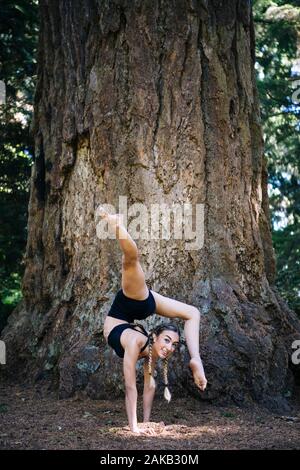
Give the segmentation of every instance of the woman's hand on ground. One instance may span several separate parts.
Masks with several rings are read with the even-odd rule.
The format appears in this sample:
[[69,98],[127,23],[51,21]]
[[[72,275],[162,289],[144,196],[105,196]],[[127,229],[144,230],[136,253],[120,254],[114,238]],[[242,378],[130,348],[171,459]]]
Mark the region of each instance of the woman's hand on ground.
[[153,429],[147,428],[149,429],[135,428],[137,429],[131,430],[131,433],[135,435],[146,436],[156,435],[156,433]]
[[132,429],[131,432],[136,435],[147,436],[154,436],[162,433],[165,427],[165,425],[163,422],[159,423],[145,422],[147,423],[142,423],[138,424],[138,427]]

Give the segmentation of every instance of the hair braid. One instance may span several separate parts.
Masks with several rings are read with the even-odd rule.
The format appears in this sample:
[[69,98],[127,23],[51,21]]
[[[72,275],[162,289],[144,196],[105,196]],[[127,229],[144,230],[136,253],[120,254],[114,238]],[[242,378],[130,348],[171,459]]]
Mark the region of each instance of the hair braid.
[[148,366],[148,371],[150,378],[150,385],[154,387],[155,387],[155,382],[152,371],[152,350],[153,336],[152,333],[149,337],[149,349]]
[[164,360],[163,370],[164,386],[164,397],[169,403],[171,399],[171,394],[168,387],[168,358],[167,358],[165,359]]

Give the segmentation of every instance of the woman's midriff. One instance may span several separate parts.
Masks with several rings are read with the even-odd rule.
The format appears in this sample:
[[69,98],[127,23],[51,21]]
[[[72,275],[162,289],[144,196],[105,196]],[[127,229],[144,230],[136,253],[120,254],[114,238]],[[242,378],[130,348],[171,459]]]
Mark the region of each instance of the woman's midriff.
[[110,333],[115,326],[126,323],[129,323],[123,320],[117,319],[113,317],[107,316],[105,320],[103,330],[103,334],[105,338],[106,342]]

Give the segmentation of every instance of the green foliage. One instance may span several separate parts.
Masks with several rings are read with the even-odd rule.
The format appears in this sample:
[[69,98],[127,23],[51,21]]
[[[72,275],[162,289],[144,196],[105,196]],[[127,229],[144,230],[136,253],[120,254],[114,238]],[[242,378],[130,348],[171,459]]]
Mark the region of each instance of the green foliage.
[[296,57],[300,58],[300,50],[296,51],[300,46],[300,10],[298,0],[290,1],[288,5],[283,1],[256,0],[253,7],[256,33],[256,58],[257,82],[260,95],[262,120],[265,140],[265,152],[268,162],[270,204],[272,217],[273,239],[277,262],[277,279],[276,284],[281,294],[288,302],[290,306],[300,315],[300,260],[299,256],[300,234],[300,144],[299,134],[300,126],[299,120],[300,112],[298,100],[294,101],[293,94],[296,87],[300,88],[300,83],[296,83],[300,78],[300,70],[295,70],[295,61]]
[[278,273],[277,285],[279,290],[283,296],[297,313],[300,313],[299,281],[299,270],[300,248],[299,239],[300,241],[300,225],[292,224],[288,224],[284,229],[275,231],[273,233],[273,237],[274,247],[277,254],[277,265]]
[[0,32],[0,79],[5,83],[6,93],[5,103],[0,106],[0,212],[1,216],[0,229],[0,331],[5,326],[8,316],[21,298],[21,291],[20,287],[23,271],[22,258],[25,248],[27,235],[26,230],[29,193],[29,183],[33,152],[33,143],[29,131],[30,120],[32,115],[32,108],[34,89],[36,61],[35,60],[38,26],[36,1],[21,0],[15,1],[7,0],[1,3]]

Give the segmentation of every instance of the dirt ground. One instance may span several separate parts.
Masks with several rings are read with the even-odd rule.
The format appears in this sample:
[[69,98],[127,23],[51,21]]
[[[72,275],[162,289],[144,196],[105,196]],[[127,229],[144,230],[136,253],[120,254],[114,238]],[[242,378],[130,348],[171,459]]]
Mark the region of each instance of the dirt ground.
[[[8,384],[1,384],[0,389],[0,449],[51,449],[142,450],[158,449],[163,450],[238,449],[300,449],[300,399],[294,401],[292,411],[287,415],[272,413],[263,408],[256,406],[250,409],[244,409],[234,406],[220,407],[193,399],[173,399],[169,405],[165,400],[155,399],[152,418],[156,436],[133,436],[128,430],[123,399],[112,402],[93,400],[79,396],[70,399],[58,400],[53,392],[45,392],[33,387]],[[141,407],[138,414],[141,416]]]

